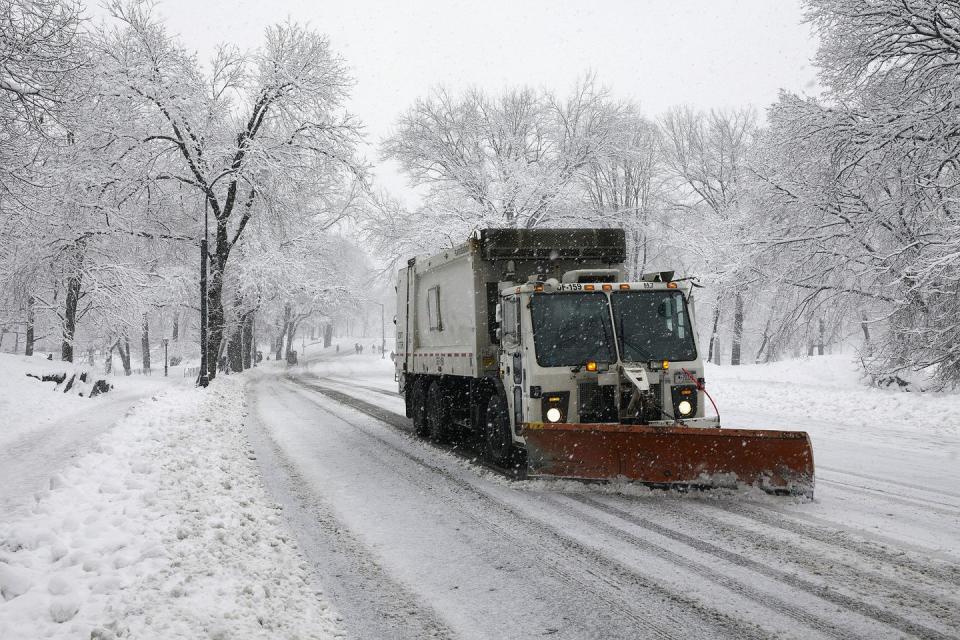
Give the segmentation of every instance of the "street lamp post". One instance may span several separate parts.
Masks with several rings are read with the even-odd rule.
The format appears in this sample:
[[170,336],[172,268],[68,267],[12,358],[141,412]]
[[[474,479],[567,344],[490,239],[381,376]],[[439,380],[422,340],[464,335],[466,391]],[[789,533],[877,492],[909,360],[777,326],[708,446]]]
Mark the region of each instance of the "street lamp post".
[[168,348],[169,338],[163,338],[164,352],[164,376],[167,377],[168,375]]

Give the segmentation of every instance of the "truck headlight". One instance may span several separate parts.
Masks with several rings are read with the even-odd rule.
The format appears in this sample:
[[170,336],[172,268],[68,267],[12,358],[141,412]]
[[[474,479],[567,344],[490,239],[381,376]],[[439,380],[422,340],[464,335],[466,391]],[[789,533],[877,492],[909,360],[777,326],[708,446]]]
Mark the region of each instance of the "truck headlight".
[[693,417],[697,412],[697,387],[693,385],[674,385],[672,388],[672,407],[674,410],[674,417],[677,419],[684,419]]
[[568,413],[569,395],[569,391],[556,391],[552,392],[546,391],[542,393],[541,404],[541,415],[545,421],[552,423],[561,423],[566,422]]

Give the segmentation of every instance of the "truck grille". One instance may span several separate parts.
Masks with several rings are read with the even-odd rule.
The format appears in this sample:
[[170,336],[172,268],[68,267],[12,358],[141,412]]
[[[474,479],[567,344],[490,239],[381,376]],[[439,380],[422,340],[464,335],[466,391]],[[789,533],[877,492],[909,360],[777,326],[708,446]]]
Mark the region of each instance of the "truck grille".
[[588,382],[578,384],[578,411],[581,422],[617,422],[618,418],[615,397],[615,386],[601,386],[595,383]]

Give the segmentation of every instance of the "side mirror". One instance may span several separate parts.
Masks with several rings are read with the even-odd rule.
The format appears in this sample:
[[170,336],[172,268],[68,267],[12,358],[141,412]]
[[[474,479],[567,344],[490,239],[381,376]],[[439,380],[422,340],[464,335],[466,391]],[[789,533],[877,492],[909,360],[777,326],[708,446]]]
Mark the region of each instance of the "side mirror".
[[497,302],[495,310],[495,321],[498,326],[502,323],[502,305]]
[[503,336],[502,333],[502,328],[498,325],[495,330],[495,334],[498,342],[502,341]]
[[393,324],[397,325],[397,318],[395,315],[393,318]]

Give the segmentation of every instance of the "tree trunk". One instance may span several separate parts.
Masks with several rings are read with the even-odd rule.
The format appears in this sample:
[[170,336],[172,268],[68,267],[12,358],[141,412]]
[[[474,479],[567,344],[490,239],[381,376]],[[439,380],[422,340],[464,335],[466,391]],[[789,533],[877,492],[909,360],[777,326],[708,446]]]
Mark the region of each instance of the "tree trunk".
[[142,317],[141,349],[142,355],[142,368],[145,374],[151,371],[150,346],[148,316],[145,312]]
[[61,357],[62,361],[73,362],[74,339],[76,327],[78,302],[79,303],[82,280],[79,271],[76,271],[67,278],[64,318],[62,330],[62,342]]
[[255,357],[253,353],[253,332],[254,312],[250,311],[245,315],[241,326],[242,334],[242,367],[244,370],[249,369],[252,365]]
[[32,356],[34,352],[34,339],[35,335],[34,331],[35,321],[35,300],[33,296],[29,296],[27,302],[26,334],[25,345],[25,355]]
[[817,347],[818,355],[823,356],[824,354],[824,344],[825,324],[823,319],[821,317],[818,324],[819,334],[819,338]]
[[718,328],[721,311],[720,296],[718,295],[715,307],[713,311],[712,325],[712,329],[709,342],[708,353],[708,361],[720,364],[719,359],[719,355],[717,347],[717,342]]
[[[208,339],[207,352],[209,379],[214,380],[218,368],[224,332],[224,309],[222,301],[223,271],[215,266],[211,271],[208,289]],[[215,255],[214,259],[215,265],[220,263],[219,257]]]
[[331,345],[333,337],[333,324],[328,324],[324,326],[323,335],[323,344],[324,348],[327,348]]
[[242,341],[242,325],[239,323],[231,334],[227,344],[227,361],[230,372],[240,372],[243,368],[243,359],[242,352],[243,348]]
[[294,341],[297,328],[297,323],[292,321],[288,325],[286,333],[287,333],[287,340],[286,344],[285,357],[289,359],[292,355],[293,350],[293,341]]
[[743,333],[744,315],[744,304],[742,294],[739,289],[735,296],[735,304],[733,334],[731,356],[731,365],[741,365],[741,349]]
[[860,325],[864,336],[865,343],[870,344],[870,334],[867,316],[865,312],[861,311],[861,321]]
[[116,344],[117,348],[124,370],[124,376],[130,376],[132,372],[130,358],[130,352],[129,339],[125,336],[122,344],[119,339]]
[[174,312],[173,316],[172,329],[172,335],[171,340],[174,342],[178,342],[179,338],[179,312]]
[[111,345],[107,352],[105,359],[105,373],[109,375],[112,371],[112,362],[114,345]]

